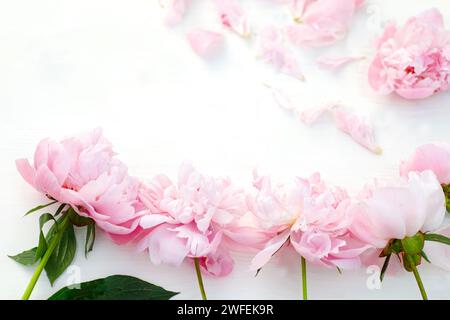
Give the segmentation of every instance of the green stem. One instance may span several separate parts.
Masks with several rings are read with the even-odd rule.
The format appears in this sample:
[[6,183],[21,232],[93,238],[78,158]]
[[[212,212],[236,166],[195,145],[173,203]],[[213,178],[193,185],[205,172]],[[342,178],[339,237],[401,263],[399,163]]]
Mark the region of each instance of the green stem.
[[202,297],[202,300],[207,300],[207,297],[205,291],[202,277],[199,260],[198,258],[194,258],[194,262],[197,276],[199,286]]
[[56,235],[52,238],[50,243],[45,253],[35,271],[22,297],[22,300],[29,300],[30,296],[41,274],[53,252],[57,246],[61,239],[64,232],[70,221],[68,212],[64,217],[62,221],[58,226],[58,230]]
[[304,257],[301,257],[301,262],[302,280],[302,286],[303,300],[308,300],[307,287],[307,276],[306,261]]
[[410,255],[406,255],[408,262],[409,263],[415,278],[417,283],[423,300],[428,300],[427,295],[420,276],[416,266],[411,256]]

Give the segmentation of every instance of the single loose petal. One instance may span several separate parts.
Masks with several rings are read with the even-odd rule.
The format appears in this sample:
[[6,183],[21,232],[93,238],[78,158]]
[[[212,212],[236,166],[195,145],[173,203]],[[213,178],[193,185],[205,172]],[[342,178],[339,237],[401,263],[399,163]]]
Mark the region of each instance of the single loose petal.
[[195,29],[187,33],[187,38],[191,46],[195,53],[202,57],[208,58],[218,54],[223,46],[224,39],[222,35],[218,33],[206,30],[200,29]]
[[240,35],[246,37],[250,35],[250,30],[248,20],[246,15],[240,5],[234,0],[214,0],[222,25]]
[[356,115],[344,108],[340,106],[335,106],[332,110],[333,117],[337,128],[351,136],[353,140],[354,140],[362,146],[376,154],[381,154],[382,150],[376,142],[375,140],[373,127],[364,119]]
[[304,76],[294,52],[288,47],[285,41],[283,33],[277,28],[273,26],[266,26],[259,34],[259,49],[258,56],[271,65],[279,71],[291,76],[304,81]]
[[165,19],[165,24],[168,26],[173,26],[179,23],[183,18],[185,14],[189,4],[190,0],[172,0],[172,3],[170,4],[169,11]]
[[356,56],[334,57],[330,57],[320,56],[316,61],[320,67],[324,68],[325,69],[334,70],[344,66],[352,62],[358,61],[366,58],[363,56]]

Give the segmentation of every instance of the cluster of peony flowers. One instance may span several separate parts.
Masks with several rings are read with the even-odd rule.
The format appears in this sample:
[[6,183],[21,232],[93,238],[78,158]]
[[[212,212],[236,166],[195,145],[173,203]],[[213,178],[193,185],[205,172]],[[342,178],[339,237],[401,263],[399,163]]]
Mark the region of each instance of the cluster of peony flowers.
[[17,167],[23,178],[37,190],[49,198],[68,205],[81,216],[93,219],[98,227],[119,244],[133,242],[140,251],[148,251],[152,263],[178,266],[187,259],[194,262],[203,296],[206,297],[201,279],[201,270],[212,276],[226,276],[232,271],[233,263],[230,252],[235,250],[258,251],[251,264],[251,269],[259,271],[278,251],[292,248],[301,257],[304,274],[304,295],[306,299],[306,263],[340,270],[360,268],[365,262],[364,256],[376,254],[377,259],[395,254],[402,258],[406,269],[415,273],[422,257],[443,268],[450,269],[450,249],[440,243],[448,240],[444,236],[429,233],[449,234],[450,228],[444,224],[446,211],[450,206],[450,144],[443,143],[426,145],[419,148],[411,158],[401,164],[401,175],[391,183],[377,183],[367,186],[357,197],[351,197],[344,189],[326,184],[317,173],[306,179],[298,177],[288,184],[273,184],[269,176],[260,176],[255,170],[252,190],[239,189],[228,179],[204,176],[189,164],[183,164],[179,171],[177,184],[164,175],[158,175],[146,183],[129,175],[126,166],[117,159],[111,145],[103,136],[99,128],[91,133],[57,142],[47,139],[38,144],[33,165],[23,159],[17,161]]

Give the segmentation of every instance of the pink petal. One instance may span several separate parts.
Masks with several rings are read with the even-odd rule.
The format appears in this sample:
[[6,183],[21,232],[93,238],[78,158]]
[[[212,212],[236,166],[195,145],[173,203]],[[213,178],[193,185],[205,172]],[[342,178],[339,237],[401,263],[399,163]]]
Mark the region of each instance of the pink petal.
[[248,23],[247,18],[239,4],[234,0],[214,0],[217,9],[223,26],[227,27],[243,37],[247,37],[250,32]]
[[325,107],[321,107],[317,108],[313,108],[302,111],[299,115],[300,120],[307,125],[311,125],[315,122],[325,113],[329,111],[329,108]]
[[406,99],[414,100],[423,99],[431,96],[435,93],[436,89],[434,87],[430,87],[426,88],[426,87],[422,88],[418,87],[420,88],[405,88],[397,89],[396,92],[397,94]]
[[442,143],[440,144],[428,144],[418,147],[412,156],[407,160],[402,162],[400,166],[400,175],[407,176],[410,171],[420,171],[430,170],[435,173],[440,183],[445,184],[450,183],[450,144],[446,143]]
[[363,118],[359,117],[340,106],[336,106],[332,111],[335,123],[338,129],[346,133],[351,136],[354,140],[362,146],[371,151],[377,154],[381,154],[382,150],[378,145],[375,140],[373,129],[373,127],[366,122]]
[[222,35],[218,33],[206,30],[199,29],[195,29],[187,33],[187,38],[191,46],[195,53],[202,57],[211,57],[217,54],[223,46],[224,39]]
[[277,104],[284,109],[296,113],[301,121],[307,125],[311,125],[315,122],[325,113],[330,113],[334,120],[335,126],[340,130],[349,135],[355,141],[367,149],[377,154],[381,154],[382,150],[375,141],[373,127],[366,122],[363,118],[357,116],[338,104],[334,103],[320,107],[301,110],[294,105],[287,95],[282,92],[282,91],[271,88],[273,96]]
[[49,169],[47,166],[43,165],[37,170],[35,180],[35,185],[37,189],[46,194],[57,200],[60,200],[61,187],[56,178],[54,174]]
[[263,267],[272,257],[286,242],[289,238],[290,234],[290,230],[286,230],[275,237],[268,242],[264,249],[257,254],[253,259],[251,263],[251,270],[256,271]]
[[288,49],[288,48],[284,42],[284,38],[279,30],[272,26],[268,26],[259,34],[259,54],[263,60],[272,65],[278,70],[301,80],[305,79],[304,77],[296,57],[293,51]]
[[200,264],[203,269],[209,274],[216,277],[223,277],[229,275],[233,269],[234,264],[233,260],[227,251],[223,250],[219,250],[200,259]]
[[302,46],[320,46],[329,45],[343,38],[346,34],[349,27],[355,11],[357,7],[361,5],[361,1],[349,0],[342,0],[338,1],[332,0],[303,1],[294,1],[293,10],[294,19],[300,23],[287,27],[287,33],[293,43]]
[[337,58],[330,57],[320,56],[316,61],[319,65],[320,66],[325,69],[336,69],[345,65],[352,62],[364,59],[366,58],[363,56],[356,56],[336,57]]
[[185,259],[189,251],[189,249],[186,244],[186,240],[178,237],[176,231],[171,231],[172,226],[163,224],[155,228],[146,239],[147,246],[151,260],[154,264],[158,265],[162,263],[174,266],[179,266]]
[[17,160],[16,161],[16,167],[19,172],[22,176],[25,181],[34,187],[35,187],[34,184],[36,172],[34,168],[32,167],[27,159],[19,159]]
[[169,11],[165,19],[165,24],[168,26],[173,26],[179,23],[183,18],[185,14],[190,1],[191,0],[172,0],[172,3],[169,9]]
[[234,245],[241,250],[258,249],[262,249],[267,242],[273,234],[273,233],[263,230],[255,228],[249,227],[232,227],[223,230],[224,234],[230,239],[231,239]]
[[153,228],[163,223],[169,223],[175,220],[167,216],[159,214],[148,214],[143,216],[140,220],[140,226],[144,229],[148,229]]

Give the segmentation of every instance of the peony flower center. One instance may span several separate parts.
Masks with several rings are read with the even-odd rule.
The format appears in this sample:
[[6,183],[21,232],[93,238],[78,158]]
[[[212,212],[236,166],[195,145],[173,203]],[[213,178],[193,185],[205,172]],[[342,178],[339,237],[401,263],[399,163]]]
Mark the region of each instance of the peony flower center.
[[409,67],[405,68],[405,72],[408,74],[414,74],[415,72],[415,67],[411,66],[407,66]]

